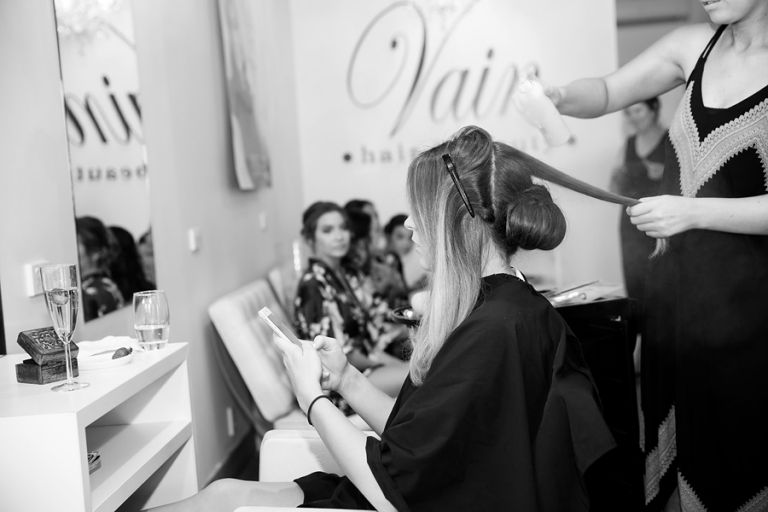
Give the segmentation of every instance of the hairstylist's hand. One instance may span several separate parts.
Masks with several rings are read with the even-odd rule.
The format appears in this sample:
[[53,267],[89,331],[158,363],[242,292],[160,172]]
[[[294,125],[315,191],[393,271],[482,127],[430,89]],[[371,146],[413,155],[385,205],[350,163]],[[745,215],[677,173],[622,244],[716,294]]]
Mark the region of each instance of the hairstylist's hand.
[[564,88],[556,86],[548,86],[544,86],[543,92],[552,102],[557,108],[564,98]]
[[630,217],[633,224],[641,231],[654,238],[665,238],[697,227],[696,222],[696,203],[694,198],[678,196],[663,195],[640,199],[640,203],[627,208],[627,213]]
[[321,383],[323,388],[332,391],[337,391],[340,389],[345,373],[352,368],[345,353],[343,351],[340,343],[334,338],[323,336],[317,336],[313,342],[313,346],[317,353],[324,369],[324,375]]
[[305,413],[310,401],[322,393],[320,382],[322,371],[322,364],[312,342],[302,340],[300,347],[278,336],[274,336],[274,341],[282,355],[283,362],[300,406]]

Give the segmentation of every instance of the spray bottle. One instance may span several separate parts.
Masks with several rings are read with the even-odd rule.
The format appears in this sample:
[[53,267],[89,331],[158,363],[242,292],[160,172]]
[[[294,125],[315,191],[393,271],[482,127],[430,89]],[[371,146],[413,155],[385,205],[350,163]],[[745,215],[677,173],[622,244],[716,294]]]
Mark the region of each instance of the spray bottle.
[[542,83],[532,74],[526,79],[521,81],[513,95],[513,102],[520,113],[528,122],[540,131],[549,146],[558,146],[569,142],[573,137],[554,104],[545,93]]

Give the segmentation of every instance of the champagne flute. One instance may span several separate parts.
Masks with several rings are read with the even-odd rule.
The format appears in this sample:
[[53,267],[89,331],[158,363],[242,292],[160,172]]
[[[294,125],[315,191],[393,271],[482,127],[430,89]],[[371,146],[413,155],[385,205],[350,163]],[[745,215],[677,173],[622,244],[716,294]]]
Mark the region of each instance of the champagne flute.
[[136,332],[139,345],[145,350],[149,351],[161,349],[165,346],[169,338],[169,308],[165,293],[161,290],[150,290],[134,293],[133,297],[134,315],[134,328]]
[[75,381],[73,377],[70,346],[71,338],[75,327],[79,305],[79,292],[76,266],[71,264],[43,265],[40,270],[42,284],[46,305],[52,321],[57,336],[64,345],[65,351],[66,375],[66,382],[50,388],[55,391],[71,391],[88,387],[88,383]]

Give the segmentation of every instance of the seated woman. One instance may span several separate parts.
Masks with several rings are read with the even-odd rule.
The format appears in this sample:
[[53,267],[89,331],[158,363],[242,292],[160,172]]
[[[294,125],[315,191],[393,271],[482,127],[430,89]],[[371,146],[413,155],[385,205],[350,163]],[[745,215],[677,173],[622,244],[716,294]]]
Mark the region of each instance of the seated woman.
[[[350,250],[347,257],[347,261],[358,270],[366,281],[372,286],[374,295],[384,300],[390,310],[408,305],[408,290],[402,275],[395,263],[385,252],[376,250],[372,241],[371,234],[372,217],[365,210],[345,207],[349,227],[351,235]],[[403,332],[403,336],[407,336],[407,333]]]
[[[598,410],[592,380],[583,360],[579,344],[559,314],[509,263],[518,249],[553,249],[565,235],[565,220],[545,187],[531,183],[529,161],[512,156],[507,145],[493,142],[484,130],[467,126],[450,140],[419,155],[408,168],[407,189],[411,213],[407,225],[414,230],[415,245],[432,274],[429,305],[417,333],[408,376],[396,401],[377,389],[343,356],[340,341],[322,336],[300,347],[277,339],[300,405],[347,476],[313,473],[288,484],[219,480],[182,505],[189,510],[230,510],[244,504],[354,508],[374,508],[381,511],[472,510],[541,512],[589,510],[581,479],[584,471],[615,444]],[[356,429],[323,394],[323,389],[338,391],[381,437],[377,440]],[[321,383],[323,368],[330,374]]]
[[373,202],[367,199],[356,198],[348,201],[344,205],[345,211],[349,214],[353,212],[361,212],[367,215],[370,219],[370,223],[368,233],[371,248],[373,255],[379,255],[384,251],[386,243],[383,234],[379,214]]
[[384,228],[387,244],[386,261],[399,271],[406,286],[407,292],[412,293],[424,289],[427,284],[428,277],[419,260],[417,253],[413,249],[412,233],[404,224],[407,217],[405,214],[398,214],[391,217]]
[[82,289],[82,301],[84,317],[86,321],[102,316],[124,306],[125,302],[122,294],[116,283],[112,280],[109,269],[114,256],[112,252],[108,230],[99,219],[89,216],[76,217],[76,228],[78,247],[80,274]]
[[378,297],[359,271],[348,259],[350,251],[350,232],[345,211],[334,202],[316,202],[308,207],[303,214],[302,235],[313,252],[308,268],[300,279],[294,305],[297,335],[304,339],[314,339],[317,335],[333,336],[341,342],[345,354],[357,369],[364,371],[373,384],[392,396],[397,394],[408,371],[407,363],[382,351],[392,342],[403,335],[403,327],[388,322],[389,308],[385,301]]

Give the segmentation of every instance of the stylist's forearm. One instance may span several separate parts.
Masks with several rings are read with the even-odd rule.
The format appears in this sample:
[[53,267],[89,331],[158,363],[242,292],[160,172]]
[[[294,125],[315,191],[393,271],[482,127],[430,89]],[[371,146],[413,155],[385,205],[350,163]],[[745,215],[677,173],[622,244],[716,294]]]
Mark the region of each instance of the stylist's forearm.
[[695,205],[695,228],[743,234],[768,235],[768,195],[761,195],[752,197],[738,198],[696,198]]
[[605,81],[601,78],[584,78],[572,82],[565,86],[559,88],[560,97],[557,107],[562,114],[580,118],[591,118],[600,116],[606,113],[609,101],[608,94]]

